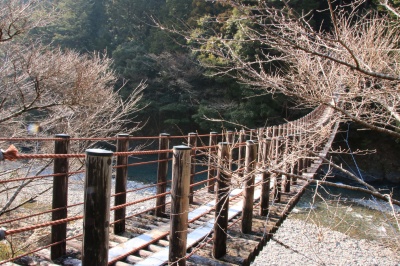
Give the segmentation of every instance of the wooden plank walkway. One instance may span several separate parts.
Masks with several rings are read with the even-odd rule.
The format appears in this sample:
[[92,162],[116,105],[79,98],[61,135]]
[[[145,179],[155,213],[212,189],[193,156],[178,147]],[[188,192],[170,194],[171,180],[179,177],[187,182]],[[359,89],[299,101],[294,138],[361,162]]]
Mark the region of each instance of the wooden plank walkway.
[[[255,194],[252,232],[249,234],[241,234],[240,217],[243,201],[241,196],[234,197],[240,193],[242,189],[236,189],[232,191],[231,196],[232,197],[229,214],[229,225],[227,245],[227,254],[219,260],[212,259],[212,232],[214,224],[214,213],[211,211],[216,201],[209,201],[200,205],[200,206],[189,213],[189,220],[201,216],[201,218],[192,224],[189,229],[187,245],[188,249],[188,256],[191,252],[195,251],[193,255],[188,258],[187,265],[214,265],[218,266],[229,265],[249,265],[271,236],[276,231],[300,198],[309,182],[302,180],[298,180],[297,184],[292,186],[291,192],[287,193],[282,193],[282,197],[280,203],[272,203],[272,192],[270,196],[270,210],[268,216],[258,216],[259,208],[260,189],[256,189]],[[142,231],[143,233],[131,239],[119,236],[110,236],[111,243],[109,253],[109,261],[127,253],[132,253],[124,259],[120,259],[115,265],[120,266],[134,265],[141,266],[148,266],[165,265],[168,260],[168,249],[169,243],[168,239],[169,227],[168,219],[164,218],[159,218],[149,215],[144,215],[134,221],[132,224],[139,227],[131,227],[127,230],[133,232],[138,232]],[[312,177],[318,169],[312,166],[303,176]],[[152,228],[150,225],[158,219],[157,228]],[[79,248],[80,242],[76,241],[74,246]],[[118,245],[114,242],[120,242]],[[139,220],[142,224],[138,224]],[[192,205],[191,208],[196,207]]]
[[[195,229],[195,230],[188,234],[187,239],[187,249],[192,247],[201,241],[206,237],[211,235],[214,225],[214,218],[211,218],[202,225]],[[168,260],[169,250],[168,246],[162,250],[150,256],[141,262],[134,265],[143,266],[159,266],[165,264]],[[241,213],[243,205],[243,201],[239,200],[236,204],[230,206],[228,214],[228,220],[232,220],[235,217]],[[259,189],[255,191],[254,199],[257,200],[259,199],[261,194],[261,190]],[[231,196],[232,197],[241,192],[240,188],[232,191]],[[215,201],[208,203],[206,206],[215,205]],[[196,217],[190,213],[189,216]]]

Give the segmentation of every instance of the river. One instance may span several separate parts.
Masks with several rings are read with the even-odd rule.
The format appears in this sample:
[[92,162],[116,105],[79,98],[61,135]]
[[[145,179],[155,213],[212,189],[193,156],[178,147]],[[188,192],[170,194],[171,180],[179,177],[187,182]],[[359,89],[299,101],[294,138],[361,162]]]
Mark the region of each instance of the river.
[[[395,236],[399,242],[400,236],[398,220],[395,219],[393,213],[397,213],[397,219],[399,219],[400,210],[400,206],[394,206],[394,212],[389,204],[364,193],[353,191],[345,190],[333,187],[324,187],[313,185],[309,186],[299,202],[292,212],[292,218],[308,221],[320,226],[344,233],[354,238],[361,239],[376,240],[390,245],[397,243],[392,241]],[[374,186],[383,194],[387,194],[391,193],[395,199],[400,199],[400,190],[398,185],[388,183]]]

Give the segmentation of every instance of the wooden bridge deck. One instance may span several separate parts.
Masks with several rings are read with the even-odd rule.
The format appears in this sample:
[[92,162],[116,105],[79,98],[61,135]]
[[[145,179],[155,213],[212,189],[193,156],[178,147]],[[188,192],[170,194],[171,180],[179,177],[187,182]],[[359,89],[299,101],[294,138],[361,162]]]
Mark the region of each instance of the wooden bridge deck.
[[[270,206],[268,216],[259,216],[259,201],[260,191],[256,189],[254,204],[252,233],[248,234],[241,233],[240,217],[243,198],[239,195],[241,190],[237,189],[231,192],[227,247],[227,254],[218,260],[212,258],[212,234],[215,212],[212,208],[215,204],[215,195],[204,191],[197,195],[198,201],[190,206],[189,220],[198,218],[189,224],[188,235],[188,247],[187,254],[193,253],[186,261],[186,265],[249,265],[254,259],[283,221],[298,201],[309,182],[302,180],[298,180],[296,185],[292,185],[291,192],[287,193],[282,192],[281,200],[278,204],[272,202],[273,193],[270,194]],[[150,265],[165,265],[168,261],[169,232],[170,227],[168,215],[170,210],[167,208],[166,218],[156,217],[150,213],[137,216],[128,220],[126,224],[127,230],[125,234],[121,236],[111,234],[109,244],[109,261],[112,261],[127,252],[131,253],[115,262],[117,266],[135,265],[139,266]],[[47,260],[47,264],[43,262],[39,265],[79,265],[82,245],[81,239],[67,241],[68,255],[51,263],[49,257],[50,250],[43,250],[36,255]],[[305,175],[312,177],[317,170],[316,167],[309,169]],[[19,265],[10,263],[5,265]]]

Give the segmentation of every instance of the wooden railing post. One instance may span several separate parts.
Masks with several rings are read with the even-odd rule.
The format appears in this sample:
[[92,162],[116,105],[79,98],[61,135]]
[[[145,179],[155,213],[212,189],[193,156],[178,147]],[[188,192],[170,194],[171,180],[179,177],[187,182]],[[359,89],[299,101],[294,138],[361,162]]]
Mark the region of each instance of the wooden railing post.
[[258,128],[258,146],[259,144],[258,150],[258,154],[257,159],[256,157],[258,163],[258,167],[262,167],[261,166],[263,162],[262,153],[262,149],[263,145],[264,135],[265,129],[263,128]]
[[111,176],[112,166],[112,158],[113,152],[100,149],[88,149],[86,152],[86,173],[84,193],[84,207],[83,230],[82,257],[82,265],[87,266],[91,265],[102,266],[108,265],[108,245],[109,235],[110,213]]
[[[271,146],[269,154],[270,154],[270,162],[271,166],[269,167],[273,168],[276,163],[276,132],[277,128],[276,126],[272,126],[271,131]],[[276,195],[276,174],[272,174],[271,176],[270,174],[270,182],[272,179],[273,183],[273,187],[272,189],[273,195],[273,202],[275,201]]]
[[[168,161],[169,153],[159,153],[158,156],[159,163],[158,161],[157,180],[157,196],[166,192],[167,184],[168,165]],[[156,197],[156,207],[155,214],[157,217],[161,217],[165,216],[165,210],[166,196]],[[170,134],[165,133],[161,133],[159,140],[159,150],[169,150],[169,140]]]
[[[280,136],[281,130],[280,126],[274,126],[273,129],[273,140],[274,145],[273,150],[274,155],[273,162],[276,164],[280,163],[279,162],[279,157],[281,154],[281,143]],[[281,176],[278,174],[274,174],[274,192],[273,201],[276,202],[280,202],[281,194]]]
[[265,170],[261,172],[262,176],[261,193],[260,204],[260,208],[259,215],[263,216],[267,216],[269,212],[269,205],[270,185],[270,173]]
[[[298,169],[299,175],[303,175],[301,174],[306,172],[304,170],[305,166],[305,158],[302,158],[306,155],[304,155],[304,151],[301,151],[300,157],[298,161]],[[303,140],[303,133],[301,129],[299,132],[298,138],[299,140],[299,148],[303,149],[304,145]]]
[[234,142],[234,132],[232,131],[227,131],[226,134],[226,141],[230,144],[232,145]]
[[[68,158],[54,158],[54,174],[64,174],[62,175],[53,177],[53,190],[52,209],[60,209],[52,212],[52,221],[67,218],[68,194],[68,175],[69,169]],[[60,257],[66,254],[66,243],[65,241],[67,233],[67,223],[56,225],[51,226],[51,242],[54,243],[59,242],[65,240],[61,244],[55,245],[51,247],[51,259],[55,259]],[[68,154],[69,150],[70,136],[63,134],[57,134],[55,137],[61,140],[55,140],[55,154]]]
[[215,221],[214,225],[213,246],[213,257],[220,258],[226,254],[227,244],[226,245],[227,235],[228,216],[229,202],[229,198],[231,179],[231,175],[228,170],[229,166],[230,156],[229,150],[229,146],[227,142],[219,143],[218,150],[218,164],[219,166],[217,176],[217,189],[216,202]]
[[[283,166],[284,164],[283,172],[287,172],[291,173],[291,165],[288,161],[290,152],[290,145],[291,141],[289,133],[289,124],[286,124],[285,127],[286,128],[284,138],[284,156],[283,158],[284,162]],[[291,178],[287,175],[285,175],[283,176],[284,180],[284,184],[283,189],[285,193],[290,192],[290,182]]]
[[[216,156],[217,147],[211,147],[209,148],[208,165],[208,178],[207,176],[208,181],[207,185],[209,194],[214,192],[215,181],[214,179],[217,175],[217,171],[215,166],[217,161]],[[210,146],[215,146],[217,145],[218,133],[216,132],[210,132],[209,145]]]
[[[246,148],[246,131],[242,129],[240,132],[238,142],[239,146],[238,150],[238,169],[244,168],[245,164]],[[244,170],[242,169],[241,171],[240,169],[238,174],[241,176],[243,176]]]
[[[115,206],[121,205],[126,203],[126,199],[127,177],[128,173],[127,168],[128,160],[128,156],[117,156],[117,165],[115,183],[115,195],[116,193],[114,205]],[[126,208],[122,208],[114,211],[114,221],[116,221],[114,225],[114,234],[120,234],[125,232],[125,224]],[[119,134],[117,137],[117,152],[127,152],[129,147],[129,134]]]
[[251,140],[246,142],[246,148],[245,171],[245,177],[243,195],[242,221],[242,233],[246,234],[251,232],[252,228],[253,209],[254,193],[254,186],[255,172],[257,160],[257,146],[255,142]]
[[[295,122],[291,123],[291,129],[289,138],[289,142],[290,146],[289,146],[292,156],[296,156],[297,150],[298,149],[296,128],[295,127]],[[298,173],[298,159],[296,158],[292,158],[291,169],[291,173],[295,175],[299,174]],[[295,185],[297,182],[297,178],[293,177],[290,178],[290,183],[291,185]]]
[[254,140],[256,136],[256,129],[250,129],[250,133],[249,140]]
[[263,144],[263,152],[264,162],[263,166],[261,170],[262,178],[261,191],[260,206],[260,210],[259,215],[264,216],[268,215],[269,205],[270,183],[270,173],[266,171],[268,166],[267,164],[267,160],[270,159],[270,156],[271,138],[266,138]]
[[[195,168],[196,156],[195,158],[196,153],[197,141],[197,133],[193,133],[193,132],[188,134],[188,143],[191,148],[191,161],[190,180],[190,185],[194,184],[194,177],[196,172]],[[190,187],[189,202],[189,204],[192,204],[194,201],[194,187]]]
[[187,146],[174,146],[173,151],[172,179],[171,196],[170,236],[169,255],[169,265],[186,265],[185,255],[186,255],[187,232],[188,224],[189,199],[190,177],[190,168],[191,160],[190,156],[191,152],[191,148]]

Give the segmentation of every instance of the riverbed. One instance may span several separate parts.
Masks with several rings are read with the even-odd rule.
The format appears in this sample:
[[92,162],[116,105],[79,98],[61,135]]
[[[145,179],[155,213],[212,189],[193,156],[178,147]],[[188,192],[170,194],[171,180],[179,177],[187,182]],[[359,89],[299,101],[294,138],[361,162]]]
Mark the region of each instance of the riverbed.
[[365,195],[341,190],[310,186],[300,201],[286,220],[253,263],[254,266],[269,265],[400,265],[400,233],[399,229],[400,207],[393,208],[388,204]]

